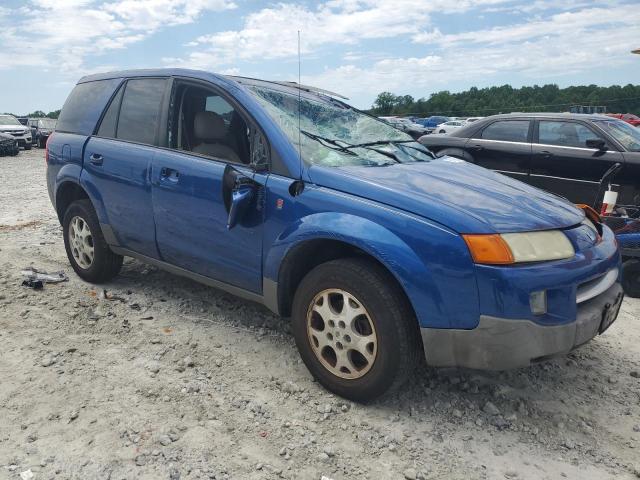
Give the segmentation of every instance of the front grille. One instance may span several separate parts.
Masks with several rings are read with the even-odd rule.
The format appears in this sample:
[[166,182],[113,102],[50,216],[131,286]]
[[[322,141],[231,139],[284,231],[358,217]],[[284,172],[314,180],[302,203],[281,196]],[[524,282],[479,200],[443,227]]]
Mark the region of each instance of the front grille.
[[615,268],[596,278],[581,284],[578,286],[576,294],[576,302],[579,304],[587,301],[599,295],[607,290],[616,282],[619,275],[618,268]]

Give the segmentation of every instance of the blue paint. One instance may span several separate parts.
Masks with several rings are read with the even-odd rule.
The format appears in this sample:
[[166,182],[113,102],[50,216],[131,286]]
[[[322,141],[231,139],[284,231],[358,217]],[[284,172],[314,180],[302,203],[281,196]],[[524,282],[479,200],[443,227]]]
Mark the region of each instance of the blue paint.
[[[237,171],[257,184],[255,201],[235,227],[227,229],[228,215],[223,195],[224,162],[163,148],[100,138],[86,134],[55,133],[49,142],[48,188],[52,197],[64,182],[77,182],[88,193],[102,223],[110,225],[122,247],[262,296],[265,282],[277,282],[286,256],[304,242],[320,239],[339,240],[365,251],[388,269],[405,291],[422,327],[472,329],[478,324],[480,315],[527,319],[547,325],[568,323],[576,317],[576,286],[618,265],[620,261],[612,233],[606,228],[601,242],[595,245],[580,225],[585,215],[565,200],[499,174],[449,157],[426,162],[397,164],[381,167],[327,167],[300,165],[297,149],[246,88],[232,79],[204,72],[176,69],[107,73],[83,78],[81,83],[112,79],[113,90],[127,77],[185,77],[204,81],[223,89],[242,106],[268,139],[272,159],[280,158],[284,172],[257,172],[246,166],[235,166]],[[460,234],[520,232],[564,228],[577,253],[574,259],[504,267],[475,265]],[[537,317],[530,315],[529,293],[546,288],[550,313]],[[108,101],[99,97],[88,114],[96,123]],[[300,195],[291,195],[291,185],[301,175],[307,184]],[[104,156],[103,165],[93,165],[89,160],[94,153]],[[62,152],[69,148],[68,160]]]

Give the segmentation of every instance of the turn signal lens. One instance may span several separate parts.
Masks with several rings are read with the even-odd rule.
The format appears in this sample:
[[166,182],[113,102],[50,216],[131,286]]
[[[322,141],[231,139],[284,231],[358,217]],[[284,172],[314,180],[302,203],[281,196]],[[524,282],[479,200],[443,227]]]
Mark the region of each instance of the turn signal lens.
[[474,233],[469,235],[462,235],[470,251],[475,263],[486,264],[514,264],[514,258],[509,247],[500,235],[496,234],[480,235]]

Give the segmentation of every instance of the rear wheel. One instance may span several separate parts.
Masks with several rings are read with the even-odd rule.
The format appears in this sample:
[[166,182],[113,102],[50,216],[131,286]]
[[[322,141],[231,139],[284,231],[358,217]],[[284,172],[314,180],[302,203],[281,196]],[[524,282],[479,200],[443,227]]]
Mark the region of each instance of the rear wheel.
[[416,321],[411,307],[393,278],[382,268],[370,261],[359,259],[343,259],[328,262],[317,267],[307,274],[300,284],[295,295],[292,314],[294,336],[303,361],[318,382],[336,394],[357,401],[368,401],[402,385],[419,362],[420,348],[419,334]]
[[622,268],[622,284],[625,294],[633,298],[640,298],[640,261],[636,259],[629,259],[624,262]]
[[104,239],[95,210],[89,200],[77,200],[68,207],[63,220],[63,237],[68,258],[74,270],[82,279],[94,283],[101,283],[109,280],[118,274],[122,265],[123,257],[112,252]]

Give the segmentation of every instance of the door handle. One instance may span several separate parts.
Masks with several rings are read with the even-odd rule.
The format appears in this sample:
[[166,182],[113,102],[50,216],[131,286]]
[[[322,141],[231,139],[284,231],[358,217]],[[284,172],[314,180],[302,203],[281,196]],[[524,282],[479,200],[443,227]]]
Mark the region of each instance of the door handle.
[[179,173],[177,170],[170,168],[166,167],[162,167],[160,171],[160,179],[162,180],[166,180],[170,181],[177,182],[179,177]]
[[550,151],[544,150],[539,152],[539,155],[543,156],[545,158],[549,158],[553,157],[553,155]]
[[94,165],[99,166],[103,164],[103,161],[104,159],[102,155],[94,153],[89,158],[90,163]]
[[472,150],[476,151],[480,151],[484,150],[484,147],[481,145],[473,145],[472,148]]

